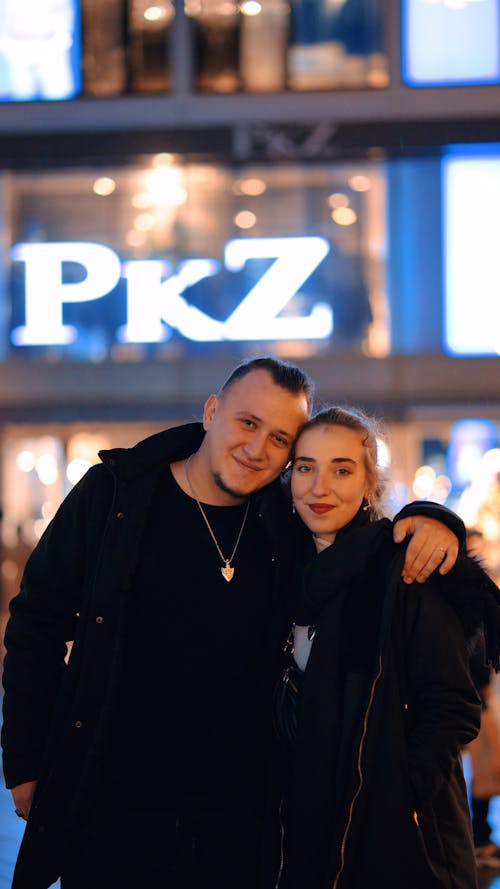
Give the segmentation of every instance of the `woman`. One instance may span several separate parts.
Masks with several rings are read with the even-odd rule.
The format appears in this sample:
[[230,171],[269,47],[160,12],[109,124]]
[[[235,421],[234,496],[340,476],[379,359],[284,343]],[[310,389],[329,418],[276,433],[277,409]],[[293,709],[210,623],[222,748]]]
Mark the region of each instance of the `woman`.
[[[294,508],[311,533],[319,555],[307,564],[296,602],[292,639],[293,653],[275,695],[275,722],[290,755],[285,794],[280,808],[282,836],[278,889],[364,889],[368,886],[401,889],[472,889],[477,885],[469,815],[459,749],[478,734],[481,704],[470,678],[465,634],[472,634],[474,620],[465,608],[462,621],[440,592],[441,578],[432,578],[425,584],[404,585],[400,578],[404,546],[393,543],[390,521],[378,518],[384,481],[377,463],[376,429],[361,412],[333,407],[318,414],[302,429],[296,444],[291,473],[291,486]],[[489,578],[473,563],[456,574],[469,579],[465,590],[453,589],[454,602],[468,602],[471,578],[477,602],[481,599],[477,587],[488,586]]]

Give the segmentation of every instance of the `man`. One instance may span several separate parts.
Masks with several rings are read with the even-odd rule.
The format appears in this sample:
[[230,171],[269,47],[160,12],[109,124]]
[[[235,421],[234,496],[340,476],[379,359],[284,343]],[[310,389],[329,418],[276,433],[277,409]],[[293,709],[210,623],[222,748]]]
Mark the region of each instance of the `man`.
[[[13,600],[6,638],[3,745],[5,778],[21,818],[30,815],[16,868],[13,889],[43,889],[62,875],[62,889],[161,889],[257,889],[268,755],[269,700],[282,634],[287,575],[287,518],[291,511],[275,481],[288,460],[292,442],[311,409],[311,384],[300,370],[268,357],[243,363],[205,404],[202,422],[167,430],[128,449],[100,453],[102,464],[92,468],[67,497],[27,563],[19,595]],[[444,574],[454,563],[458,549],[456,535],[431,518],[415,518],[407,506],[408,518],[397,525],[398,540],[415,530],[404,569],[406,580],[424,580],[437,565]],[[460,520],[439,507],[436,511],[460,532]],[[67,640],[75,640],[67,665],[64,660]],[[434,511],[420,503],[416,512]]]

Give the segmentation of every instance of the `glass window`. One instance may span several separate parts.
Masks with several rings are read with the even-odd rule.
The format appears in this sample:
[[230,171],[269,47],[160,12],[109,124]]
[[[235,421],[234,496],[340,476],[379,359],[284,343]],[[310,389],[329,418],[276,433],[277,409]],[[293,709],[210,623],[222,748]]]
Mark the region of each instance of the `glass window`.
[[384,46],[382,3],[378,0],[290,0],[246,0],[239,4],[225,0],[186,0],[186,12],[194,24],[197,87],[201,90],[216,92],[230,92],[240,89],[252,92],[269,92],[285,90],[326,90],[349,87],[385,87],[388,83],[388,64]]
[[35,360],[141,360],[146,357],[170,360],[194,350],[223,349],[226,343],[243,351],[269,349],[295,357],[325,353],[333,349],[383,357],[390,347],[387,301],[384,287],[385,219],[384,170],[378,162],[343,165],[272,165],[241,168],[184,164],[171,155],[158,155],[133,168],[95,172],[83,169],[47,174],[10,176],[11,242],[9,293],[8,354]]

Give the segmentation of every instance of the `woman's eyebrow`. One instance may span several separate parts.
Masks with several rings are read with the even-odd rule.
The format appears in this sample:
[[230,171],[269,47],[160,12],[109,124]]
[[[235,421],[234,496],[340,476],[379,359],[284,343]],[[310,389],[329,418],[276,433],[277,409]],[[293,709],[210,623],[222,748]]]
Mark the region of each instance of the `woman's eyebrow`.
[[[333,463],[350,463],[356,466],[356,462],[353,458],[347,457],[333,457],[330,462]],[[294,462],[300,461],[304,462],[311,463],[315,462],[315,458],[304,456],[298,455],[294,457]]]

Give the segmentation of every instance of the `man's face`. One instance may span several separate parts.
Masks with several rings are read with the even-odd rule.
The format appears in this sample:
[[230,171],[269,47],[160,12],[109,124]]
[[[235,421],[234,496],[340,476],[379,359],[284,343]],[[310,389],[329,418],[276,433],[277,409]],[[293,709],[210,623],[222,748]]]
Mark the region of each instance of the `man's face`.
[[305,393],[293,394],[275,384],[271,376],[266,370],[258,369],[247,374],[219,396],[211,395],[204,406],[204,427],[206,432],[203,451],[209,463],[208,468],[215,483],[220,490],[237,499],[245,497],[274,480],[288,462],[290,450],[299,428],[307,420],[309,411]]

